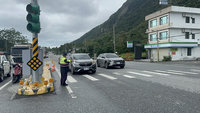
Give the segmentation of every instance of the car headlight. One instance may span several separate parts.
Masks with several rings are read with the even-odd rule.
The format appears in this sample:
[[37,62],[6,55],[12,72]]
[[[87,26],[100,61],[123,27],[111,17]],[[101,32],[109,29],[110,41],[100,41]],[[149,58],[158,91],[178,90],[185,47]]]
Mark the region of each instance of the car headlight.
[[97,63],[93,60],[92,63],[93,64]]
[[79,63],[75,61],[73,63],[74,66],[79,66]]

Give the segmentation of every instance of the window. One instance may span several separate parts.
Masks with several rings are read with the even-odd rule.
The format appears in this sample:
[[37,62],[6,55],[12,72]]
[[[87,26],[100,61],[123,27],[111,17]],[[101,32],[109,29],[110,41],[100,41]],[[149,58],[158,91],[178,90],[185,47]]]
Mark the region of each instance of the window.
[[168,16],[163,16],[165,17],[161,17],[160,20],[160,25],[163,25],[168,23]]
[[192,39],[195,39],[195,34],[192,34]]
[[195,18],[192,18],[191,16],[192,23],[195,23]]
[[166,40],[168,37],[168,32],[167,31],[165,32],[161,32],[160,35],[160,40]]
[[191,56],[191,48],[187,48],[187,56]]
[[150,27],[154,27],[157,26],[157,20],[155,19],[151,21],[150,22]]
[[186,23],[190,23],[190,17],[186,17]]
[[157,39],[157,34],[151,34],[150,37],[150,41],[156,41]]
[[189,32],[185,32],[185,39],[189,39]]

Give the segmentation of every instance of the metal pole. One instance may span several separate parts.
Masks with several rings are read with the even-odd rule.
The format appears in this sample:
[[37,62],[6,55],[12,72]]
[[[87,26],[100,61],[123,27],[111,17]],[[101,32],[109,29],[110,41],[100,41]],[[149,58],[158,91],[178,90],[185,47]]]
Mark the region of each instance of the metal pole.
[[115,23],[113,26],[113,38],[114,50],[114,54],[116,52],[116,48],[115,37]]
[[157,60],[159,63],[159,36],[158,38],[159,35],[157,31]]
[[[39,52],[38,45],[38,34],[36,33],[31,34],[33,35],[33,41],[32,45],[33,47],[32,51],[33,53],[33,57],[38,57]],[[32,70],[32,83],[37,82],[41,82],[40,78],[41,78],[39,73],[39,69],[35,70],[37,71]],[[31,4],[34,5],[38,5],[38,1],[36,0],[31,0]]]

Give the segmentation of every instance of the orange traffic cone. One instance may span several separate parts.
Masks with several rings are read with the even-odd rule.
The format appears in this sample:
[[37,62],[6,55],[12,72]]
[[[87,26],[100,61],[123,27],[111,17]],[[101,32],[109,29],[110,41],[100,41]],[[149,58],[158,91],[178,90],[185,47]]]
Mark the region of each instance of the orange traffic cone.
[[54,72],[55,70],[55,65],[52,65],[52,67],[51,71]]

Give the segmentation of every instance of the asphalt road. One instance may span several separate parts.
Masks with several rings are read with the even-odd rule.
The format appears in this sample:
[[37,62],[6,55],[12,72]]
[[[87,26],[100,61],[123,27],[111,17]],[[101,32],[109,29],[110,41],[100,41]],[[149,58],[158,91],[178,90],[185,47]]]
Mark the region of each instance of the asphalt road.
[[51,59],[55,61],[56,65],[56,71],[52,73],[55,80],[56,91],[54,93],[36,96],[32,96],[28,97],[15,95],[16,90],[19,85],[12,85],[11,83],[7,85],[1,89],[1,87],[8,83],[11,78],[7,78],[4,82],[0,83],[0,113],[200,113],[200,67],[197,65],[172,62],[174,63],[160,63],[138,62],[126,62],[126,65],[124,69],[110,69],[98,68],[96,74],[79,74],[71,76],[69,73],[68,79],[69,87],[64,87],[60,86],[60,80],[59,65],[57,64],[58,56],[50,56],[49,60]]

